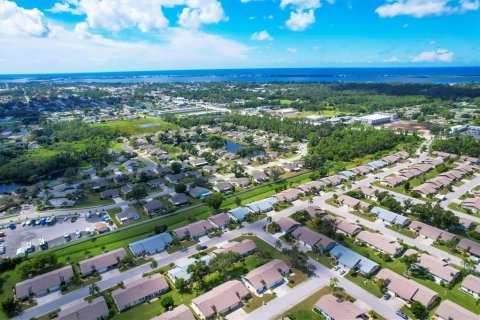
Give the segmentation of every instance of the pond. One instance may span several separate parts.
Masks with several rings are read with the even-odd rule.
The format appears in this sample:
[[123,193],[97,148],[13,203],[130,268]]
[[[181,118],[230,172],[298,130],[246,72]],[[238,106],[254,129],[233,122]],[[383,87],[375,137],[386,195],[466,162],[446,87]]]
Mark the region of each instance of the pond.
[[228,140],[227,140],[225,144],[226,149],[227,151],[232,153],[236,153],[236,151],[240,150],[245,148],[246,147],[238,143]]

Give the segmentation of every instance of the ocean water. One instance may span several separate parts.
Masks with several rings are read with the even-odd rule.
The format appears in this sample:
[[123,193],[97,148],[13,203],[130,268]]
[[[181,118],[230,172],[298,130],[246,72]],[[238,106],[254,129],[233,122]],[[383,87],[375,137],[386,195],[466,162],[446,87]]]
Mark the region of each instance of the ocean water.
[[0,75],[0,83],[11,82],[19,83],[31,81],[69,83],[79,82],[88,83],[140,83],[144,82],[161,83],[188,82],[272,82],[374,82],[378,83],[389,82],[436,83],[448,84],[455,83],[480,82],[480,67],[437,67],[433,68],[288,68],[266,69],[237,69],[201,70],[151,71],[108,72],[98,73],[45,74]]

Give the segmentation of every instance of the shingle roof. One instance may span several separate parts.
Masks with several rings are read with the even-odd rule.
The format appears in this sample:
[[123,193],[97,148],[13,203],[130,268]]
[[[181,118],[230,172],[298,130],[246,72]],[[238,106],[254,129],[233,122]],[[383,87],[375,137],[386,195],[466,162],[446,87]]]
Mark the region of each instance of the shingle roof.
[[315,307],[321,310],[328,315],[333,319],[344,320],[352,320],[357,318],[364,313],[364,311],[348,300],[340,302],[333,294],[328,294],[323,296],[315,303]]
[[127,306],[131,303],[139,299],[150,295],[160,291],[163,291],[169,288],[169,286],[166,280],[161,274],[156,274],[150,277],[143,277],[124,284],[124,288],[120,288],[115,290],[111,293],[113,300],[114,298],[115,303],[120,310]]
[[88,274],[94,270],[98,270],[109,267],[115,265],[125,257],[127,253],[124,248],[120,248],[85,260],[79,262],[80,270],[82,274]]
[[62,281],[68,282],[73,275],[73,271],[71,266],[68,266],[40,275],[30,279],[25,280],[16,284],[15,288],[16,296],[19,298],[21,298],[29,296],[30,292],[34,294],[38,293],[50,288],[60,285]]
[[182,305],[179,306],[170,311],[164,313],[156,317],[152,318],[152,320],[195,320],[195,318],[193,314],[190,309],[186,306],[182,304]]
[[467,275],[461,285],[461,286],[466,288],[474,292],[479,293],[480,293],[480,278],[473,275]]
[[266,284],[267,286],[277,282],[283,278],[283,274],[290,269],[287,264],[283,261],[279,259],[275,259],[251,271],[243,277],[247,281],[257,290],[262,289]]
[[436,316],[446,320],[478,320],[479,316],[461,307],[454,303],[449,300],[443,300],[440,305],[437,309],[435,313]]
[[81,320],[98,319],[109,315],[109,310],[103,295],[92,300],[90,303],[86,301],[82,301],[60,311],[58,315],[58,320]]
[[220,246],[215,250],[214,249],[214,253],[219,254],[229,252],[234,252],[243,255],[256,249],[256,245],[253,241],[248,239],[245,239],[240,242],[230,242],[224,245]]

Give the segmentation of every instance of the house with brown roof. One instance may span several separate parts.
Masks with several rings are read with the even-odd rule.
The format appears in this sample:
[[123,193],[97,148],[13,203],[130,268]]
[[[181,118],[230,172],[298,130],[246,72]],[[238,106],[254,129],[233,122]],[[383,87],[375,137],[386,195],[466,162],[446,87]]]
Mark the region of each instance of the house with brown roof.
[[376,200],[377,198],[376,196],[377,192],[376,190],[370,187],[362,187],[359,189],[365,197],[369,199]]
[[275,259],[257,268],[252,270],[244,276],[242,278],[243,282],[248,289],[258,295],[261,294],[267,290],[274,288],[284,283],[285,281],[284,277],[291,272],[290,267],[283,261],[279,259]]
[[464,238],[459,241],[457,248],[459,250],[467,253],[478,258],[480,258],[480,243]]
[[327,220],[330,220],[334,222],[336,227],[336,231],[349,236],[354,236],[358,234],[358,233],[362,231],[362,227],[349,220],[338,217],[337,217],[330,215],[326,215],[321,218]]
[[109,252],[105,253],[79,262],[80,271],[82,276],[86,276],[94,272],[102,273],[107,271],[115,267],[127,254],[126,250],[124,248],[120,248]]
[[106,302],[103,296],[101,296],[96,298],[89,302],[84,300],[60,311],[57,319],[62,320],[96,320],[105,319],[109,317],[110,313]]
[[301,226],[301,224],[294,220],[288,217],[283,217],[279,219],[275,222],[280,226],[280,231],[285,234],[286,233],[290,233],[296,229],[297,227]]
[[220,254],[224,253],[231,252],[237,253],[244,257],[249,255],[253,253],[256,249],[256,243],[249,239],[245,239],[240,242],[233,241],[223,245],[216,247],[218,248],[213,251],[214,254]]
[[393,257],[399,256],[404,250],[403,246],[395,239],[378,233],[374,233],[367,231],[362,231],[357,235],[356,240],[362,242],[366,244],[372,248],[383,253],[385,253]]
[[464,308],[457,305],[449,300],[443,300],[435,312],[435,317],[439,320],[478,320],[479,316]]
[[192,300],[191,305],[192,308],[201,319],[211,319],[217,316],[223,316],[240,307],[244,304],[242,301],[250,297],[250,293],[240,281],[236,280],[230,280],[214,288],[208,292]]
[[302,193],[303,193],[301,190],[297,189],[289,189],[275,195],[278,201],[288,202],[292,201],[297,200]]
[[419,221],[412,221],[409,226],[410,229],[415,232],[426,238],[429,238],[435,241],[450,241],[456,239],[456,235],[438,228],[429,225]]
[[343,194],[345,195],[341,195],[337,198],[337,202],[341,205],[353,210],[365,212],[369,211],[369,210],[371,206],[369,203],[359,200],[350,196]]
[[380,183],[386,186],[394,188],[394,187],[398,186],[408,179],[407,178],[403,176],[390,176],[392,177],[387,177],[381,180]]
[[43,274],[37,276],[20,282],[15,285],[15,295],[17,299],[21,300],[26,299],[32,296],[43,296],[49,293],[59,290],[61,285],[64,284],[69,283],[74,274],[71,266],[68,266]]
[[474,213],[480,213],[480,197],[476,196],[478,197],[470,198],[468,198],[462,201],[461,206],[463,208],[469,210]]
[[439,258],[423,253],[418,256],[418,261],[415,263],[415,267],[422,269],[426,271],[431,275],[432,275],[437,283],[443,282],[447,284],[454,282],[460,275],[460,271],[452,267],[446,262]]
[[318,313],[322,315],[326,320],[345,320],[364,319],[367,317],[364,311],[358,307],[358,306],[347,300],[342,301],[332,294],[328,294],[321,297],[315,304],[313,310]]
[[479,299],[480,297],[480,278],[473,275],[467,275],[461,284],[461,285],[460,289],[465,292],[473,296],[474,298]]
[[308,206],[304,209],[311,218],[323,216],[325,213],[326,212],[319,207],[317,206]]
[[196,222],[195,222],[179,228],[173,230],[173,234],[179,239],[182,240],[188,237],[192,239],[197,239],[201,237],[206,235],[216,227],[206,220],[201,220]]
[[404,300],[409,304],[415,301],[417,301],[425,306],[429,308],[433,305],[438,298],[437,293],[430,289],[423,286],[412,280],[407,279],[396,273],[388,269],[384,268],[385,269],[381,269],[375,277],[378,279],[386,280],[387,284],[387,289],[389,293]]
[[211,216],[207,219],[209,222],[215,226],[220,229],[224,229],[230,221],[231,220],[230,216],[226,213],[221,213]]
[[111,293],[113,299],[119,311],[121,311],[141,303],[152,299],[158,295],[169,290],[169,286],[163,275],[156,274],[150,277],[144,277],[125,283],[123,288],[118,288]]
[[183,304],[179,306],[170,311],[168,311],[156,317],[152,318],[152,320],[195,320],[195,318],[192,312],[188,307]]
[[250,182],[249,178],[243,177],[239,177],[241,178],[232,178],[230,179],[230,183],[238,187],[247,187],[250,183]]
[[328,251],[335,245],[335,241],[306,227],[301,226],[297,228],[291,233],[294,238],[301,245],[305,247],[310,250],[321,252]]

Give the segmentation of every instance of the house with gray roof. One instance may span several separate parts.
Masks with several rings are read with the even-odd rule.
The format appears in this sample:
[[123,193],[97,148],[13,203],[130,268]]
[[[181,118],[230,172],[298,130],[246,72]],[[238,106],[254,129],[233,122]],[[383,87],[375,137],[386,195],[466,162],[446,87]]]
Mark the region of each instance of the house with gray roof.
[[102,254],[79,262],[79,266],[82,276],[86,276],[94,272],[102,273],[107,271],[115,267],[127,254],[126,250],[124,248],[121,248],[108,252]]
[[212,194],[212,192],[205,188],[196,186],[192,188],[187,192],[192,196],[192,197],[198,199],[202,199]]
[[17,299],[21,300],[26,299],[32,296],[43,296],[49,293],[59,290],[62,284],[69,283],[74,274],[73,270],[71,265],[43,274],[37,276],[17,283],[15,286],[15,295]]
[[147,254],[151,255],[162,252],[166,249],[167,246],[171,244],[173,240],[172,236],[169,233],[165,232],[164,233],[158,234],[129,244],[129,248],[134,255],[139,256]]
[[160,201],[154,199],[144,204],[143,209],[149,214],[154,215],[152,214],[157,214],[162,212],[166,209],[164,204]]
[[140,216],[136,208],[134,207],[127,207],[120,212],[115,214],[117,220],[121,223],[125,223],[132,220],[136,220],[140,219]]
[[240,207],[229,210],[227,213],[232,219],[238,222],[242,222],[245,221],[246,217],[250,212],[249,211],[246,207]]
[[170,197],[169,202],[176,206],[178,206],[189,203],[188,202],[188,197],[183,193],[175,193],[174,195]]
[[369,211],[373,214],[380,220],[386,223],[393,225],[397,225],[401,227],[404,227],[410,223],[410,219],[407,217],[390,211],[379,207],[374,207]]
[[58,320],[81,320],[94,319],[92,320],[106,319],[109,317],[110,313],[108,306],[103,296],[101,296],[89,301],[83,300],[63,309],[58,313]]
[[331,256],[336,258],[337,262],[341,265],[349,269],[356,270],[361,273],[366,275],[370,275],[376,272],[380,267],[379,265],[371,260],[366,258],[359,254],[341,245],[337,244],[330,250]]
[[273,205],[278,202],[277,198],[273,197],[269,197],[269,198],[264,199],[247,204],[246,206],[251,212],[259,214],[260,213],[265,213],[273,210]]

